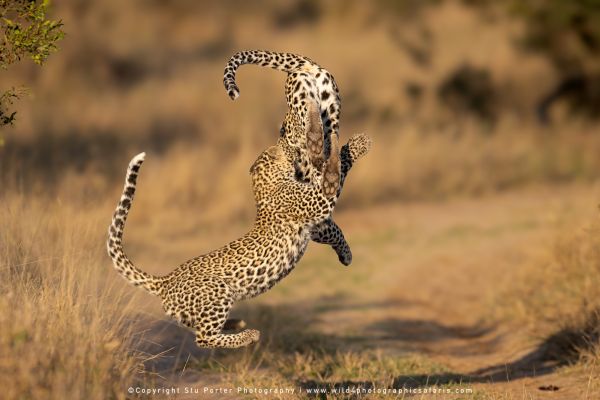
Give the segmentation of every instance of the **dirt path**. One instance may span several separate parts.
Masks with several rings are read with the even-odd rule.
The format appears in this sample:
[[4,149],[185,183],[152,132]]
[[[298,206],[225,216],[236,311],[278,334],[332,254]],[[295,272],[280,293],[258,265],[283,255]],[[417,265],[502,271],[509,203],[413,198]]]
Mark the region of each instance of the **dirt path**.
[[[335,217],[346,233],[354,252],[354,264],[348,268],[340,266],[330,249],[312,244],[297,270],[267,294],[243,305],[237,312],[240,316],[255,307],[289,308],[290,312],[300,312],[310,325],[310,329],[331,339],[342,349],[367,350],[400,357],[410,354],[422,354],[445,368],[443,372],[398,376],[398,382],[415,387],[432,383],[445,384],[462,381],[482,398],[541,398],[564,399],[595,398],[588,387],[591,376],[581,376],[538,360],[539,341],[525,328],[496,318],[496,303],[512,280],[517,278],[519,268],[524,262],[549,248],[561,230],[576,229],[583,220],[595,217],[600,191],[589,187],[572,187],[560,189],[538,189],[468,200],[458,200],[441,203],[381,207],[355,212],[340,212]],[[167,369],[188,360],[188,351],[194,359],[206,359],[208,353],[194,349],[191,335],[174,325],[161,323],[152,340],[163,345],[158,350],[167,350],[161,368]],[[176,377],[178,381],[197,386],[217,385],[224,377],[188,369]],[[153,318],[164,320],[153,303],[150,308]],[[545,391],[538,388],[556,386],[557,391]]]

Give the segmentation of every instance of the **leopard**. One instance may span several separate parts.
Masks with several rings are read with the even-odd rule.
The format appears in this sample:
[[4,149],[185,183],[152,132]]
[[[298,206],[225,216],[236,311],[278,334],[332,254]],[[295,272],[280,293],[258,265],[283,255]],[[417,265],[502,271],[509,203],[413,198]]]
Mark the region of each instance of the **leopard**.
[[[145,153],[140,153],[131,160],[128,166],[123,191],[116,208],[108,231],[107,250],[115,268],[126,280],[160,298],[166,314],[184,326],[195,331],[195,343],[202,348],[240,348],[259,341],[261,333],[255,329],[244,329],[238,332],[227,332],[246,327],[245,321],[227,319],[234,302],[255,297],[267,291],[291,272],[304,254],[311,237],[311,228],[329,218],[337,200],[337,190],[342,181],[342,165],[353,163],[369,151],[369,139],[360,134],[348,140],[346,152],[342,152],[335,137],[331,138],[332,147],[329,157],[323,161],[319,179],[309,183],[295,179],[295,171],[286,154],[289,150],[287,143],[281,140],[261,153],[250,168],[256,215],[253,226],[246,234],[217,249],[186,261],[164,276],[154,276],[137,267],[124,252],[122,241],[125,223],[134,198],[140,168],[145,159]],[[309,116],[316,121],[319,114],[318,106],[314,103],[309,108]],[[318,123],[313,129],[323,129]],[[341,157],[350,157],[342,162]]]
[[[327,139],[334,133],[339,137],[339,121],[341,109],[341,100],[338,87],[333,75],[308,57],[287,52],[275,52],[263,50],[246,50],[235,53],[229,60],[224,70],[223,81],[227,93],[232,100],[236,100],[240,96],[240,91],[235,79],[237,70],[243,64],[253,64],[263,66],[282,71],[288,74],[285,84],[285,93],[288,109],[280,129],[280,136],[284,136],[291,145],[302,149],[311,148],[311,152],[302,151],[301,157],[307,158],[311,155],[318,157],[319,149],[323,147],[323,141],[325,141],[325,155],[329,152]],[[307,109],[307,101],[318,101],[324,130],[322,135],[304,135]],[[296,133],[293,128],[293,118],[291,114],[295,114],[299,116],[303,129]],[[317,160],[311,158],[311,163],[319,169]],[[305,170],[300,172],[308,176],[312,171]],[[309,168],[309,164],[305,164],[305,168]]]
[[[243,64],[253,64],[268,67],[288,73],[285,85],[285,93],[288,109],[284,117],[279,133],[280,137],[287,141],[290,149],[297,149],[288,154],[289,161],[295,163],[296,179],[306,181],[317,179],[323,158],[320,148],[326,157],[330,151],[329,139],[333,133],[339,138],[339,120],[341,109],[341,100],[338,87],[332,74],[309,58],[301,55],[260,50],[248,50],[238,52],[231,57],[224,70],[223,82],[230,99],[235,100],[241,95],[235,79],[237,70]],[[336,253],[341,264],[347,266],[352,263],[352,252],[341,229],[331,217],[311,229],[311,240],[320,243],[330,245]],[[324,128],[323,133],[309,129],[302,123],[300,129],[295,129],[295,115],[302,121],[312,122],[306,116],[308,101],[317,101],[319,105],[321,122]],[[351,168],[350,164],[345,173]]]

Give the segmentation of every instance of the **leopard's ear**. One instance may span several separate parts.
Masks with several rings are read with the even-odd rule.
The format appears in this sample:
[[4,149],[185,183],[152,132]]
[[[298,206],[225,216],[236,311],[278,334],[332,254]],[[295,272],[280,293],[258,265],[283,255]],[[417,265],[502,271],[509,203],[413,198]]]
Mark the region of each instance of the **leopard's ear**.
[[306,141],[309,158],[314,167],[320,170],[324,160],[324,131],[320,111],[320,107],[317,101],[313,99],[307,99],[306,132]]
[[256,160],[252,165],[249,171],[251,175],[256,171],[257,166],[269,159],[276,159],[282,155],[283,151],[280,146],[274,145],[268,148],[260,154]]
[[256,160],[253,163],[250,167],[249,171],[250,175],[254,175],[256,172],[258,166],[262,163],[265,156],[263,151],[263,153],[260,153]]
[[274,159],[279,157],[281,155],[282,151],[281,147],[276,145],[272,145],[274,146],[270,146],[266,151],[266,152],[270,157]]
[[250,175],[252,175],[254,174],[259,160],[258,159],[250,166],[249,171]]

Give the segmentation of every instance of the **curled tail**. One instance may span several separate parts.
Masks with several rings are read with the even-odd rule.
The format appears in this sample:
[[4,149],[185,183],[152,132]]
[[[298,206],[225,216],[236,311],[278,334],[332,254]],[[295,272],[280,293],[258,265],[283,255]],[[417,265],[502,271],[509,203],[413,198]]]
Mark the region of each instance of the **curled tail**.
[[250,50],[248,51],[242,51],[235,54],[231,57],[225,68],[223,81],[226,90],[230,98],[234,101],[239,95],[239,89],[235,81],[236,72],[239,66],[246,64],[253,64],[268,67],[289,73],[300,70],[306,67],[319,66],[307,57],[290,53],[282,53],[259,50]]
[[118,203],[109,228],[108,233],[107,249],[115,267],[121,274],[126,279],[135,286],[142,286],[153,294],[160,295],[162,290],[162,279],[151,275],[134,266],[134,265],[124,252],[122,245],[122,239],[125,222],[134,197],[138,172],[145,158],[145,153],[140,153],[131,160],[128,167],[123,193]]

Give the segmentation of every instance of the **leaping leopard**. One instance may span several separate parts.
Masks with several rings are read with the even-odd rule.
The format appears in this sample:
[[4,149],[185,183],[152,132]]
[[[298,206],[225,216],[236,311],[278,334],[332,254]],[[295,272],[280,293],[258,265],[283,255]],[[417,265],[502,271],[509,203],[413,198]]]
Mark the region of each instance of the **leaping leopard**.
[[[339,90],[332,74],[307,57],[290,53],[281,53],[259,50],[240,51],[231,57],[225,68],[223,82],[229,96],[233,101],[238,97],[240,92],[235,80],[237,69],[243,64],[254,64],[268,67],[289,73],[285,85],[285,93],[288,109],[280,130],[280,137],[287,141],[290,149],[296,149],[296,151],[288,155],[289,160],[295,164],[297,179],[307,181],[314,179],[320,168],[320,163],[329,153],[330,144],[329,139],[333,133],[339,138],[339,119],[341,108]],[[352,253],[340,227],[330,218],[329,218],[311,229],[311,239],[316,242],[330,245],[335,251],[340,262],[348,266],[352,260]],[[307,101],[316,101],[319,105],[321,121],[324,128],[323,133],[317,132],[310,134],[311,130],[306,128],[305,123],[310,121],[307,117]],[[294,116],[300,117],[301,129],[294,129]],[[346,174],[352,165],[348,164]]]
[[[115,267],[123,277],[133,284],[142,287],[161,298],[165,312],[179,322],[195,331],[197,345],[201,347],[237,348],[248,345],[259,340],[259,330],[247,329],[237,333],[224,333],[223,329],[228,325],[236,325],[226,319],[234,302],[259,295],[267,290],[291,272],[304,253],[310,238],[310,228],[329,218],[335,204],[343,170],[342,164],[350,165],[369,150],[369,140],[363,135],[356,135],[344,146],[345,152],[339,150],[337,137],[331,137],[332,147],[330,156],[325,160],[318,180],[308,183],[296,181],[294,168],[287,158],[287,143],[281,140],[261,153],[250,169],[257,212],[254,224],[247,234],[212,252],[190,259],[165,276],[153,276],[136,267],[123,250],[122,239],[125,222],[135,194],[137,177],[145,155],[140,154],[132,159],[128,168],[123,192],[114,214],[109,230],[107,249]],[[319,111],[316,105],[309,107],[309,114],[314,117]],[[349,157],[344,161],[339,158]]]

